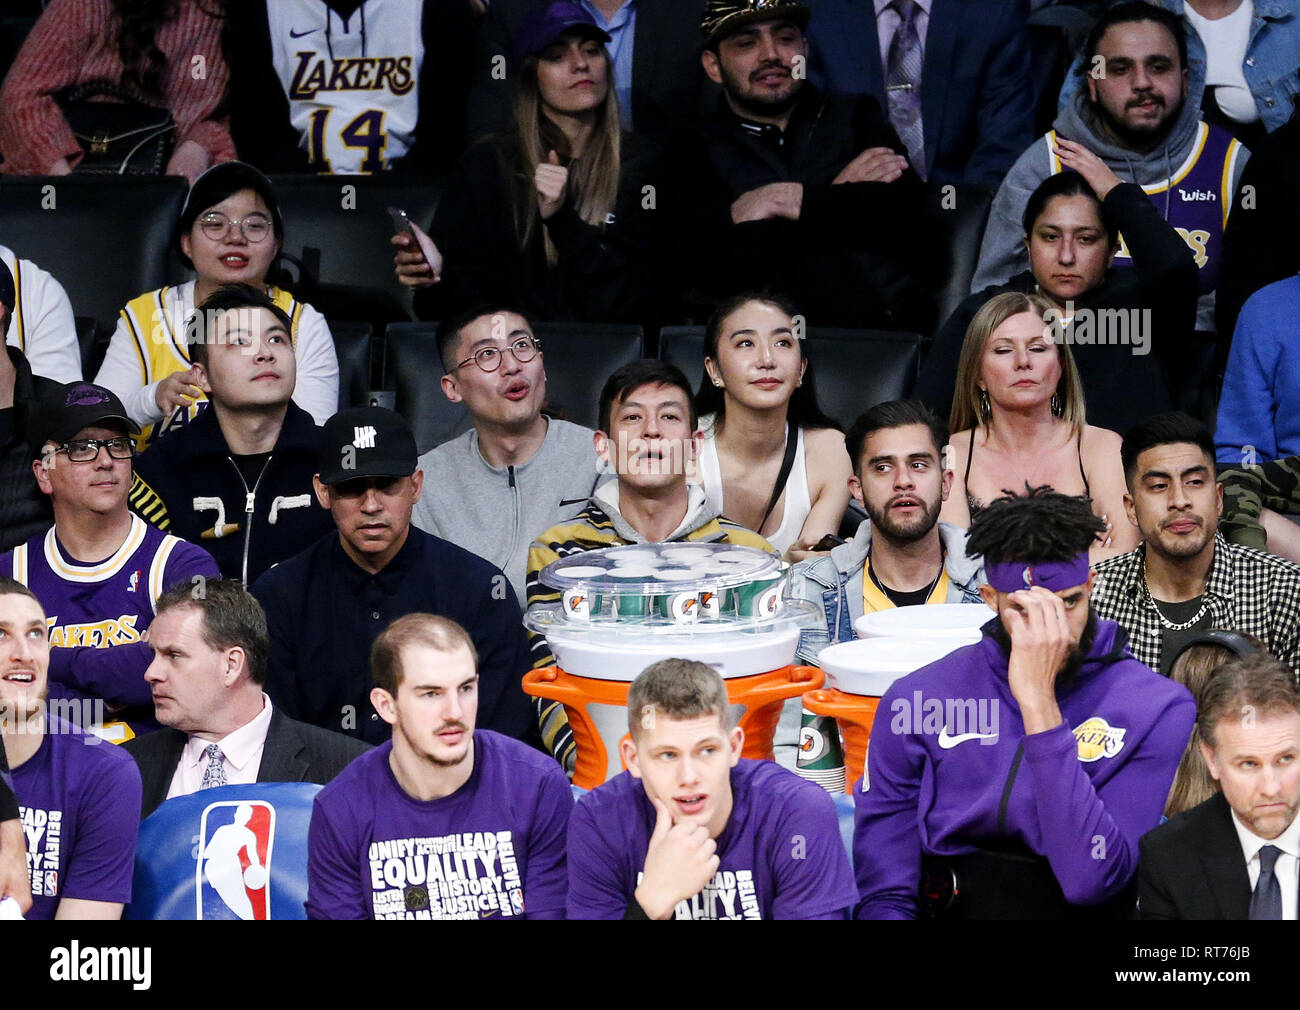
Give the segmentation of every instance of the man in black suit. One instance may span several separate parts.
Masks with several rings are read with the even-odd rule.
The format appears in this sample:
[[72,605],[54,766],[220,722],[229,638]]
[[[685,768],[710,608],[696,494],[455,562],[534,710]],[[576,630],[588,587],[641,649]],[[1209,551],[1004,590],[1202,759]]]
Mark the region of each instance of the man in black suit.
[[236,581],[213,581],[175,586],[160,597],[148,639],[155,656],[145,675],[153,693],[156,716],[165,729],[129,741],[124,747],[138,762],[143,783],[142,818],[152,812],[166,799],[221,785],[261,782],[312,782],[324,785],[370,746],[345,736],[298,722],[273,709],[262,689],[270,643],[262,606]]
[[[652,137],[660,137],[667,129],[706,110],[712,94],[699,66],[698,23],[702,0],[587,0],[581,4],[613,38],[608,45],[624,128]],[[493,0],[479,27],[469,94],[469,130],[471,137],[506,127],[513,121],[514,83],[511,43],[529,11],[550,0]]]
[[1223,792],[1148,833],[1140,841],[1139,912],[1144,919],[1296,919],[1300,877],[1300,706],[1300,691],[1288,666],[1261,652],[1232,660],[1216,670],[1202,695],[1198,725],[1207,766]]

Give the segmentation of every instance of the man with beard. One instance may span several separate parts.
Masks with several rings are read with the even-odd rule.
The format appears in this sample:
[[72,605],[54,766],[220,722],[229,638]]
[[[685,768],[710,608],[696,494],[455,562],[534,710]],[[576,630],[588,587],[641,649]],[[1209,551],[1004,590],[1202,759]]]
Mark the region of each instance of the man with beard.
[[880,703],[856,802],[854,847],[860,919],[942,917],[1038,919],[1126,917],[1132,909],[1139,837],[1155,826],[1195,718],[1195,703],[1186,688],[1155,674],[1128,653],[1122,628],[1092,615],[1088,547],[1102,525],[1087,500],[1039,488],[995,500],[971,527],[968,550],[984,556],[988,584],[979,591],[999,617],[985,626],[983,639],[895,682]]
[[715,112],[700,124],[697,136],[679,138],[672,153],[681,171],[698,229],[685,244],[694,257],[689,273],[700,285],[690,299],[701,302],[746,289],[771,288],[787,292],[820,325],[866,326],[925,325],[934,311],[915,276],[926,273],[932,247],[921,221],[924,185],[908,164],[905,148],[874,98],[822,93],[806,81],[808,7],[793,0],[709,0],[702,20],[704,72],[723,91]]
[[1123,440],[1122,457],[1128,490],[1123,499],[1129,521],[1139,529],[1143,542],[1132,552],[1097,564],[1096,608],[1099,614],[1116,621],[1128,631],[1136,657],[1165,673],[1182,645],[1201,629],[1216,628],[1253,634],[1263,642],[1269,653],[1295,669],[1300,661],[1300,566],[1259,550],[1229,543],[1217,531],[1223,507],[1223,488],[1214,481],[1214,440],[1204,425],[1185,414],[1157,414],[1129,431]]
[[[1022,154],[1001,184],[992,206],[971,291],[976,292],[1004,283],[1030,266],[1022,218],[1030,194],[1050,175],[1087,168],[1098,158],[1123,181],[1138,183],[1191,248],[1199,270],[1199,293],[1204,296],[1216,289],[1224,223],[1249,153],[1224,130],[1201,121],[1199,103],[1187,99],[1188,67],[1186,38],[1178,16],[1144,2],[1127,2],[1108,8],[1089,35],[1077,70],[1084,82],[1064,105],[1052,129]],[[1202,296],[1197,329],[1213,332],[1213,300]],[[1113,265],[1130,266],[1131,256],[1122,243]]]
[[855,471],[848,483],[853,496],[870,516],[851,541],[795,566],[791,575],[791,594],[823,604],[826,624],[802,630],[797,656],[801,662],[816,665],[818,653],[828,645],[854,639],[853,622],[864,614],[904,606],[941,603],[980,603],[981,563],[967,556],[965,530],[937,519],[943,502],[947,499],[953,478],[943,461],[949,435],[947,426],[918,400],[882,402],[863,413],[847,432],[846,443]]

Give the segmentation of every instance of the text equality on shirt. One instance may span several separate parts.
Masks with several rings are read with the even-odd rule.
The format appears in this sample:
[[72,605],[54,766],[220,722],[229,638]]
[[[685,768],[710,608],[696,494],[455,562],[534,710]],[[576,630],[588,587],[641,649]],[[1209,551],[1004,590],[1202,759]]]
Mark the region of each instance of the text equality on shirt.
[[473,919],[496,916],[515,917],[524,913],[523,890],[510,830],[494,832],[459,833],[440,836],[396,839],[370,842],[368,855],[373,914],[376,919]]

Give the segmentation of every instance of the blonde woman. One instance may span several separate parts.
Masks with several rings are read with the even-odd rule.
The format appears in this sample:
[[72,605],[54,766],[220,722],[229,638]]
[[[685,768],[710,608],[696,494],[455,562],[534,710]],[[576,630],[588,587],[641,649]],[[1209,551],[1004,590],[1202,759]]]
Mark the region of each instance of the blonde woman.
[[1135,549],[1138,532],[1124,517],[1125,482],[1120,457],[1121,437],[1113,431],[1087,425],[1077,368],[1068,346],[1053,339],[1051,303],[1038,295],[1009,292],[996,295],[979,309],[968,328],[960,356],[950,422],[953,487],[939,518],[967,528],[986,503],[1005,493],[1046,485],[1061,493],[1090,497],[1095,512],[1109,527],[1090,552],[1092,562]]
[[606,34],[581,6],[561,0],[536,9],[521,27],[514,41],[517,79],[514,129],[474,144],[463,157],[458,175],[440,201],[430,232],[437,254],[433,265],[407,235],[396,237],[398,279],[417,289],[415,311],[421,318],[440,318],[472,305],[507,304],[535,320],[640,321],[651,307],[658,272],[667,258],[651,254],[664,215],[643,191],[658,156],[634,136],[621,133]]

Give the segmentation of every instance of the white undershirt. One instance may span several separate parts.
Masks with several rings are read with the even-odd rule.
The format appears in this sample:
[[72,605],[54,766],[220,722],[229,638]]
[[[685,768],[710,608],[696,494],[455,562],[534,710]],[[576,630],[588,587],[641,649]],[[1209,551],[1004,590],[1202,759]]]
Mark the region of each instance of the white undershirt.
[[1206,87],[1214,87],[1214,100],[1224,115],[1235,122],[1246,123],[1256,122],[1261,117],[1244,75],[1243,64],[1245,59],[1254,12],[1253,0],[1244,0],[1236,10],[1223,18],[1210,20],[1197,13],[1189,4],[1184,3],[1184,13],[1206,47]]
[[1283,850],[1274,863],[1274,874],[1280,885],[1282,904],[1282,919],[1296,920],[1300,883],[1300,816],[1296,817],[1283,833],[1275,839],[1268,840],[1259,837],[1242,824],[1234,811],[1232,817],[1246,860],[1252,894],[1259,878],[1261,866],[1259,856],[1260,849],[1267,844]]

